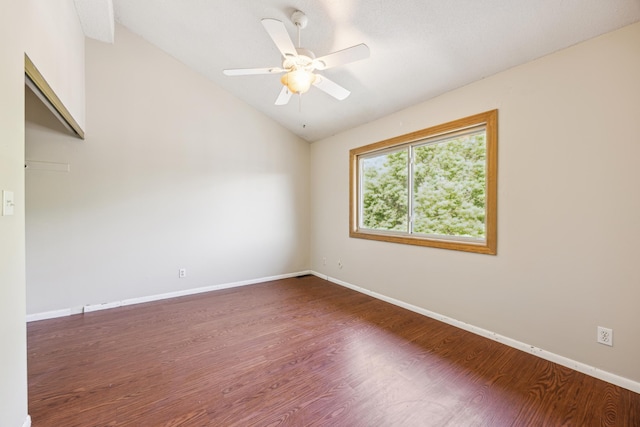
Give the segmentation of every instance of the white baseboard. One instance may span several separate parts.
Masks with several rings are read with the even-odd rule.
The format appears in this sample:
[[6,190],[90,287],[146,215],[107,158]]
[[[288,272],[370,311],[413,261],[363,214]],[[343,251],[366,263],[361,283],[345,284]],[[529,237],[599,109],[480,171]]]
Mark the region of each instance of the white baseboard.
[[23,427],[31,427],[31,418],[28,414],[22,426]]
[[[229,283],[141,297],[108,303],[87,305],[82,308],[84,313],[124,306],[173,298],[224,289],[249,285],[270,281],[310,274],[364,294],[437,320],[529,353],[544,359],[575,370],[640,394],[640,383],[545,350],[487,330],[431,311],[343,281],[311,270]],[[27,322],[66,316],[80,312],[70,308],[27,315]],[[30,417],[25,422],[25,427],[30,426]]]
[[487,330],[428,310],[378,293],[343,281],[314,271],[309,272],[320,278],[370,296],[451,325],[489,339],[496,341],[525,352],[530,353],[536,356],[621,387],[627,389],[636,393],[640,393],[640,383],[577,361],[556,354],[545,350]]
[[98,304],[89,304],[82,307],[81,311],[77,311],[70,308],[66,309],[52,311],[27,315],[27,322],[42,320],[66,316],[78,313],[88,313],[96,311],[149,302],[179,297],[230,288],[250,285],[269,281],[278,280],[299,276],[312,273],[309,270],[253,279],[210,286],[190,289],[129,299]]
[[55,318],[68,316],[72,314],[72,311],[69,307],[68,309],[64,309],[51,311],[32,314],[26,316],[26,322],[30,322]]

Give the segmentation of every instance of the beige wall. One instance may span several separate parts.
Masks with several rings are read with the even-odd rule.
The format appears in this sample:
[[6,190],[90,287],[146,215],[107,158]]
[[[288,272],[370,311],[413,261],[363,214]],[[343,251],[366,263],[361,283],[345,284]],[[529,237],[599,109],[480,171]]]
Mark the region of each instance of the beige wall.
[[[70,164],[70,173],[27,170],[27,312],[38,313],[162,294],[301,271],[309,267],[309,144],[119,25],[114,46],[86,40],[86,141],[81,141],[56,130],[43,113],[31,118],[26,129],[28,160]],[[178,279],[178,268],[187,268],[187,279]]]
[[29,30],[25,32],[25,50],[35,65],[81,128],[85,130],[85,95],[84,34],[72,0],[55,1],[45,0],[24,0],[28,21]]
[[[312,172],[312,269],[337,279],[476,326],[636,381],[640,381],[640,268],[640,220],[640,168],[636,165],[640,156],[640,24],[636,24],[488,78],[390,116],[311,145]],[[498,256],[490,256],[348,238],[348,149],[495,108],[499,108]],[[614,329],[614,348],[595,343],[597,324]],[[341,270],[337,265],[338,259],[345,265]]]
[[10,427],[18,427],[22,425],[27,415],[27,387],[25,310],[24,203],[24,109],[23,104],[24,68],[23,26],[25,13],[22,1],[2,2],[0,9],[0,190],[10,190],[14,192],[16,205],[14,216],[0,216],[0,419],[0,425]]

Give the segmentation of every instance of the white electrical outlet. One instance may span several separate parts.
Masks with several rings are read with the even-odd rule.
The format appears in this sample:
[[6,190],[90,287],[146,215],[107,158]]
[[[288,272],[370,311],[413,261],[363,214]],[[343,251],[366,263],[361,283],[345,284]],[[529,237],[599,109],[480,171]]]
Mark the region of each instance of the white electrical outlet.
[[327,265],[327,261],[326,257],[323,257],[322,261],[322,265],[325,266]]
[[180,268],[179,271],[179,278],[185,278],[186,276],[186,268]]
[[613,330],[605,327],[598,326],[597,329],[597,342],[605,345],[612,346],[613,344]]

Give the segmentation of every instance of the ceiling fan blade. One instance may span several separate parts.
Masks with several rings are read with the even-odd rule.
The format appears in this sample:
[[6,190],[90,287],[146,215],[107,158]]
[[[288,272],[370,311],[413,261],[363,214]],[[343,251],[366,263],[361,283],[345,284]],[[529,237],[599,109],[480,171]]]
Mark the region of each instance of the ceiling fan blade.
[[240,69],[229,69],[223,70],[223,73],[228,76],[256,75],[263,74],[268,74],[281,73],[287,71],[279,67],[270,67],[268,68],[262,68]]
[[277,99],[276,100],[275,105],[286,105],[289,101],[292,95],[292,92],[285,86],[284,85]]
[[284,25],[281,21],[269,18],[261,19],[261,21],[264,27],[283,56],[284,58],[288,58],[297,56],[297,51]]
[[370,50],[366,44],[359,44],[354,46],[317,58],[313,62],[316,69],[321,70],[368,58],[370,55]]
[[317,74],[313,85],[319,89],[339,100],[343,100],[349,96],[351,92],[343,87],[323,76]]

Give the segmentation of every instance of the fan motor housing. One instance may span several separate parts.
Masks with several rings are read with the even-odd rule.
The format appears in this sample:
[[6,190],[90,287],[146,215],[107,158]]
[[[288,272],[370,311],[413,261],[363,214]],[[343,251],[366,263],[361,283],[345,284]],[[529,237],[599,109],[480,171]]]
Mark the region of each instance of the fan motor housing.
[[315,54],[311,51],[307,49],[303,48],[296,48],[298,55],[295,57],[291,57],[284,60],[282,68],[287,69],[299,69],[304,68],[312,70],[314,68],[313,63],[315,58]]

